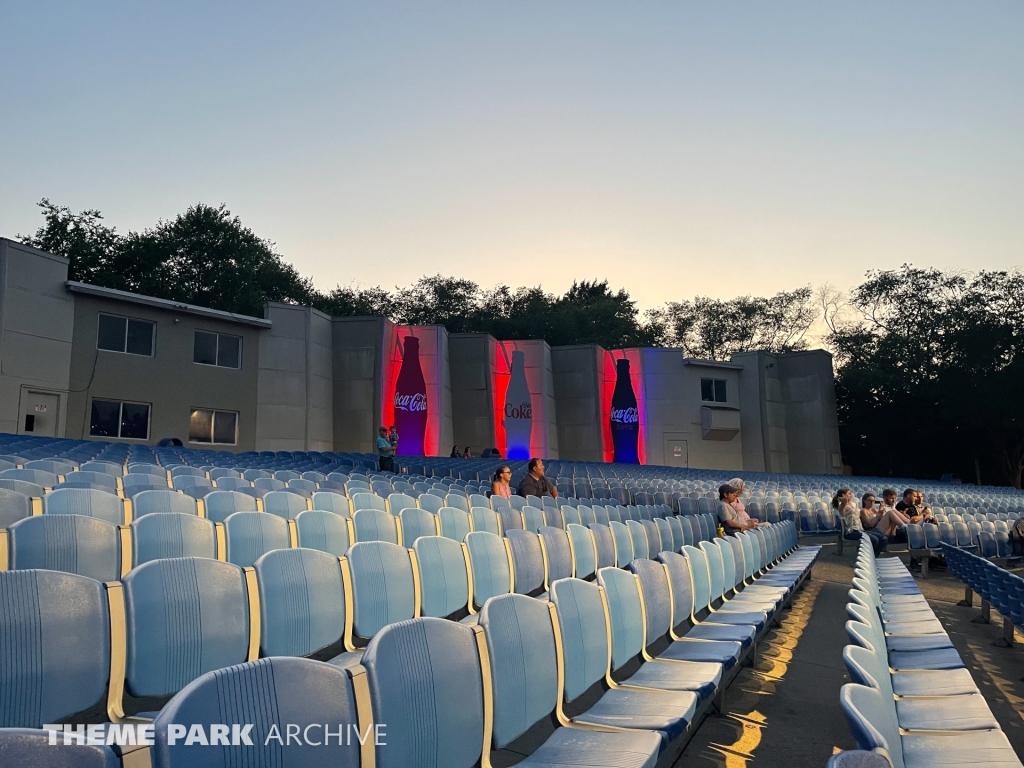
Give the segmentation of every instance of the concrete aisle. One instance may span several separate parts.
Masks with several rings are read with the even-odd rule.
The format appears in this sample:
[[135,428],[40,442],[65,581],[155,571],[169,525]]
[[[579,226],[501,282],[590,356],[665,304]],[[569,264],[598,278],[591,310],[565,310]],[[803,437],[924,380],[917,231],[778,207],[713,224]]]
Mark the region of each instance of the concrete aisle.
[[676,763],[676,768],[699,766],[724,766],[728,768],[793,768],[799,766],[822,768],[835,750],[855,747],[839,705],[839,689],[848,681],[841,656],[847,637],[844,628],[848,586],[814,578],[806,583],[782,621],[759,648],[759,660],[755,667],[743,670],[727,691],[726,715],[707,718]]

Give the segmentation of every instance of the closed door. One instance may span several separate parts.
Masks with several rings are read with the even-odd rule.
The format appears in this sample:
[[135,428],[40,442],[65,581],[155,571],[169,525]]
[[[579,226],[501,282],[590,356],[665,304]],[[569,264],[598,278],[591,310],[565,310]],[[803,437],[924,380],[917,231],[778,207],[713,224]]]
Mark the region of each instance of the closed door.
[[57,429],[59,422],[59,408],[60,400],[59,395],[52,393],[35,391],[26,389],[22,393],[22,403],[19,429],[19,433],[53,437],[57,436]]
[[667,466],[688,467],[688,449],[687,440],[679,439],[666,439],[665,456]]

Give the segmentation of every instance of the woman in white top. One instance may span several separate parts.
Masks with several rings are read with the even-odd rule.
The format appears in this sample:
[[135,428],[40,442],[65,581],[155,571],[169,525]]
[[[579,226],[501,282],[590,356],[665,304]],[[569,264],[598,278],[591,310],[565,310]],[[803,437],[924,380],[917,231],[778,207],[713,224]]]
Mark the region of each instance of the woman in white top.
[[880,554],[885,548],[887,544],[886,536],[880,531],[874,528],[864,528],[861,512],[852,501],[852,492],[847,488],[840,488],[832,499],[832,507],[840,513],[842,520],[844,538],[848,540],[858,540],[864,536],[869,536],[875,555]]

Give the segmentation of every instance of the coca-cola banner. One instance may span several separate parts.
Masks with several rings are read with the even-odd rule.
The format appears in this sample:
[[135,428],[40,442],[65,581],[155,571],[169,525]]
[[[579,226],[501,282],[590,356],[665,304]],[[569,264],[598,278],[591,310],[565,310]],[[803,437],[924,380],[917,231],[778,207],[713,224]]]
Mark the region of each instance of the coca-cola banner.
[[395,425],[398,436],[396,451],[398,456],[441,456],[441,444],[451,439],[451,397],[447,353],[447,333],[442,326],[394,326],[388,323],[384,347],[383,399],[381,412],[385,426]]
[[621,463],[646,463],[646,429],[644,399],[645,393],[641,350],[636,349],[610,351],[599,350],[599,369],[601,378],[602,422],[603,444],[605,461]]
[[498,341],[495,348],[494,376],[492,386],[494,401],[494,423],[496,447],[509,459],[524,459],[536,456],[547,458],[557,457],[557,434],[555,425],[553,388],[549,347],[543,341]]

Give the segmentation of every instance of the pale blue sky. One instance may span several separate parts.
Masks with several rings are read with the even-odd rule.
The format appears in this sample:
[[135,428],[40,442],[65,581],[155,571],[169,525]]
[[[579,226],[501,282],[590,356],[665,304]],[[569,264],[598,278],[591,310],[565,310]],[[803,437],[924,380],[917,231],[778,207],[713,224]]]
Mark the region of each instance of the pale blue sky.
[[867,269],[894,267],[904,262],[948,268],[1007,268],[1024,264],[1024,2],[656,2],[272,3],[0,2],[3,53],[0,68],[0,236],[34,231],[41,219],[34,204],[43,196],[76,209],[99,208],[120,231],[146,227],[199,201],[227,206],[325,290],[337,283],[395,286],[434,272],[562,291],[576,278],[605,278],[628,289],[644,308],[700,294],[769,293],[807,283],[853,286]]

